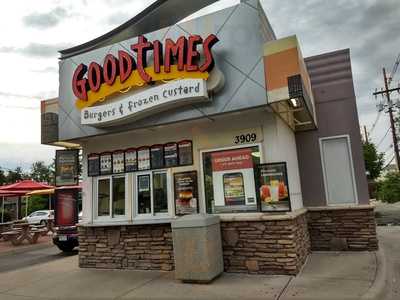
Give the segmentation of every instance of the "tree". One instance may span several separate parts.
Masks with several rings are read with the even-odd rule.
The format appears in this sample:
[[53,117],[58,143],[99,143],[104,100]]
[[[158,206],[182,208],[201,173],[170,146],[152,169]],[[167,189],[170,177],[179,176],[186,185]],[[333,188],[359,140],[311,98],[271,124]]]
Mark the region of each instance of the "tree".
[[383,169],[384,163],[384,153],[378,153],[377,149],[375,145],[375,144],[368,142],[363,142],[363,150],[366,169],[368,173],[367,178],[368,176],[368,179],[374,180],[379,177]]
[[379,182],[378,187],[378,199],[384,202],[392,203],[400,201],[400,172],[388,172],[390,173],[386,174],[383,180]]
[[4,170],[0,169],[0,186],[6,184],[7,182],[7,178],[5,174]]
[[22,168],[20,167],[18,167],[13,170],[9,170],[6,177],[6,181],[8,184],[15,183],[15,182],[20,181],[27,178],[27,175],[23,173]]
[[39,182],[45,182],[50,184],[53,183],[54,179],[54,173],[53,169],[51,165],[47,166],[43,161],[38,161],[32,164],[30,174],[29,174],[31,179],[36,181]]

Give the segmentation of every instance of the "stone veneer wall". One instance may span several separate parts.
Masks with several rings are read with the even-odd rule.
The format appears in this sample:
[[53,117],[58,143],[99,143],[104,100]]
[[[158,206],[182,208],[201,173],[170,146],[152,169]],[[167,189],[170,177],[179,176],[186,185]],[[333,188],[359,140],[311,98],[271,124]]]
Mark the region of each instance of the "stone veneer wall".
[[291,219],[279,220],[239,221],[222,221],[221,225],[223,244],[224,266],[226,272],[236,272],[256,274],[297,274],[303,265],[310,251],[310,241],[307,226],[306,210]]
[[170,224],[157,224],[155,225],[121,226],[87,227],[79,227],[79,266],[87,268],[129,269],[152,270],[163,270],[168,271],[173,270],[174,266],[172,235]]
[[326,207],[322,208],[309,208],[308,217],[308,225],[310,234],[312,250],[332,250],[341,251],[345,250],[360,251],[372,251],[378,249],[378,242],[376,232],[376,226],[373,207],[365,205],[356,207],[339,209]]

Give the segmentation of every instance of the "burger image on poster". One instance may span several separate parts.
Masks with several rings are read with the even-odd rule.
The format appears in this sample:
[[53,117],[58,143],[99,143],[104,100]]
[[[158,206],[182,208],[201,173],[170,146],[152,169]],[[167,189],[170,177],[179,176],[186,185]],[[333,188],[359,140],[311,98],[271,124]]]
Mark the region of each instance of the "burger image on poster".
[[214,201],[214,206],[216,210],[223,211],[223,207],[227,207],[228,210],[236,209],[240,210],[253,209],[256,205],[256,196],[254,176],[253,162],[251,153],[251,149],[240,149],[215,152],[211,154]]

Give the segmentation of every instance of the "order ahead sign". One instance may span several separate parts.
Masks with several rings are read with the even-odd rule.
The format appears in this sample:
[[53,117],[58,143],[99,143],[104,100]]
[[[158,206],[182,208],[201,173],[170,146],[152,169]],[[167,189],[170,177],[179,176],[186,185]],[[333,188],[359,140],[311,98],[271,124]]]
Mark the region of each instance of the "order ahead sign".
[[128,120],[138,119],[170,108],[202,101],[209,100],[205,80],[201,79],[184,79],[174,81],[151,88],[128,97],[122,100],[113,102],[108,104],[100,105],[86,108],[81,111],[81,122],[83,125],[102,126],[109,126],[123,123]]

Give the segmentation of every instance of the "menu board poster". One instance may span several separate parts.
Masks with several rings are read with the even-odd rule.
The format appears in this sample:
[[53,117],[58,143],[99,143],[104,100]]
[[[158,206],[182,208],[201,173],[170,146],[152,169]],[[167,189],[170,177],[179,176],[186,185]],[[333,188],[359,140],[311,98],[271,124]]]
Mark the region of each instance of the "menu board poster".
[[175,210],[175,215],[181,215],[194,214],[199,212],[198,197],[197,175],[197,171],[190,171],[186,172],[174,173],[174,188]]
[[78,207],[77,203],[78,195],[78,189],[57,189],[55,196],[55,226],[75,226],[78,222]]
[[271,212],[276,211],[290,211],[291,209],[287,173],[286,162],[278,162],[276,163],[270,163],[257,165],[257,180],[258,196],[261,207],[261,211]]
[[149,170],[150,168],[150,148],[148,147],[142,147],[137,149],[138,171],[139,170]]
[[178,143],[178,151],[179,165],[183,166],[186,165],[192,165],[193,163],[193,152],[192,141],[189,140],[185,140]]
[[151,166],[151,169],[156,169],[163,168],[164,166],[164,160],[163,145],[154,145],[150,147]]
[[78,185],[79,175],[79,165],[78,167],[79,161],[79,150],[75,149],[71,150],[56,150],[56,176],[55,180],[56,186],[63,186]]
[[174,143],[168,143],[164,145],[164,159],[165,167],[174,167],[178,165],[178,147],[177,143],[173,142]]
[[103,175],[107,175],[112,174],[112,153],[108,152],[105,152],[100,154],[100,174]]
[[125,171],[128,172],[132,172],[137,171],[138,167],[137,158],[137,153],[136,149],[133,148],[125,150]]
[[88,167],[87,165],[88,171],[88,176],[99,176],[100,174],[100,155],[96,153],[93,153],[88,155]]
[[113,167],[113,174],[125,173],[124,172],[125,170],[124,165],[125,161],[124,160],[124,151],[120,150],[116,150],[118,151],[114,151],[112,155]]

